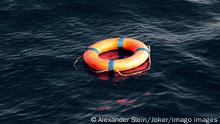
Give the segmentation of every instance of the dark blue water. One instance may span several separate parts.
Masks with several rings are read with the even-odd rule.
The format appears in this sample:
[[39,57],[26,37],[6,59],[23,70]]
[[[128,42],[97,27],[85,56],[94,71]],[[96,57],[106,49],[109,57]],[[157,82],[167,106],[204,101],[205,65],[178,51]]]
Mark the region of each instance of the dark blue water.
[[[117,117],[186,117],[197,117],[216,118],[220,119],[220,61],[220,0],[143,0],[129,1],[115,0],[107,1],[95,0],[91,1],[87,0],[82,1],[78,0],[0,0],[0,124],[84,124],[91,123],[90,118],[94,116],[101,116],[105,115]],[[77,65],[81,70],[73,70],[73,63],[76,58],[81,55],[86,47],[99,40],[111,37],[117,37],[122,35],[138,39],[147,44],[151,45],[152,51],[152,63],[151,70],[147,73],[141,76],[133,77],[117,82],[100,80],[86,68],[82,61]]]

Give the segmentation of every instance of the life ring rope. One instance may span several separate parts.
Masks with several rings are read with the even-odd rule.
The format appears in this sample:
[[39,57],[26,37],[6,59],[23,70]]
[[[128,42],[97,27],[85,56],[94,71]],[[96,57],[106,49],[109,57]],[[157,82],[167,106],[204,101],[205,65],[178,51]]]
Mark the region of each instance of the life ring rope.
[[[149,70],[150,70],[151,66],[151,57],[149,57],[149,65],[147,69],[146,67],[146,69],[135,72],[128,74],[124,74],[121,72],[117,70],[114,72],[116,72],[121,76],[127,77],[128,76],[133,76],[139,74],[140,74]],[[103,70],[99,71],[94,70],[90,69],[92,71],[96,73],[101,73],[108,72],[108,69]]]
[[76,65],[78,61],[82,58],[82,55],[80,56],[75,60],[73,65],[74,69],[78,70],[77,66]]

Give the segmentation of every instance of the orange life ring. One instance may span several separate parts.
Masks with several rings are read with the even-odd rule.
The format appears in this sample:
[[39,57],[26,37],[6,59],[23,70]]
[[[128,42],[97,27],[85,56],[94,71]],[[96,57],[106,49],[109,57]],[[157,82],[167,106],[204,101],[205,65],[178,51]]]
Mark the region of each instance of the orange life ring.
[[[147,46],[143,43],[135,39],[129,38],[119,37],[121,38],[111,38],[100,41],[88,47],[86,51],[83,54],[83,58],[86,64],[90,66],[92,68],[96,70],[105,72],[106,71],[123,71],[135,68],[139,66],[145,62],[150,56],[150,47]],[[134,53],[133,55],[127,58],[121,59],[112,60],[106,59],[99,57],[99,54],[109,51],[118,49],[121,48],[127,50],[133,51]]]

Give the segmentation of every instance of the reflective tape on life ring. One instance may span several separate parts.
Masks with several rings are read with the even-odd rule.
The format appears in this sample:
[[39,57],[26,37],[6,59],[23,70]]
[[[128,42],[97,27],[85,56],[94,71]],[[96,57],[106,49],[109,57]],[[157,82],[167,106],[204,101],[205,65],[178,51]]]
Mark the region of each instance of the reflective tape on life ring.
[[149,53],[150,55],[150,50],[147,48],[139,48],[135,51],[137,52],[138,51],[145,51]]
[[95,53],[99,54],[99,51],[95,48],[87,48],[87,50],[91,50],[97,52]]
[[108,67],[109,72],[110,71],[114,70],[114,60],[109,60]]
[[125,37],[119,37],[118,46],[118,48],[122,48],[123,46],[123,41]]

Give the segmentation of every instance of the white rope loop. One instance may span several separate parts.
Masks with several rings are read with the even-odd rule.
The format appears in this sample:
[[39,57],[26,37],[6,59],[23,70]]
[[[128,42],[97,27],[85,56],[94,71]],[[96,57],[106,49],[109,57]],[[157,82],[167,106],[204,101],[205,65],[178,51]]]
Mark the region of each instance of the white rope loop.
[[82,58],[82,55],[80,56],[75,60],[73,65],[74,69],[78,70],[78,67],[77,69],[76,65],[80,58]]

